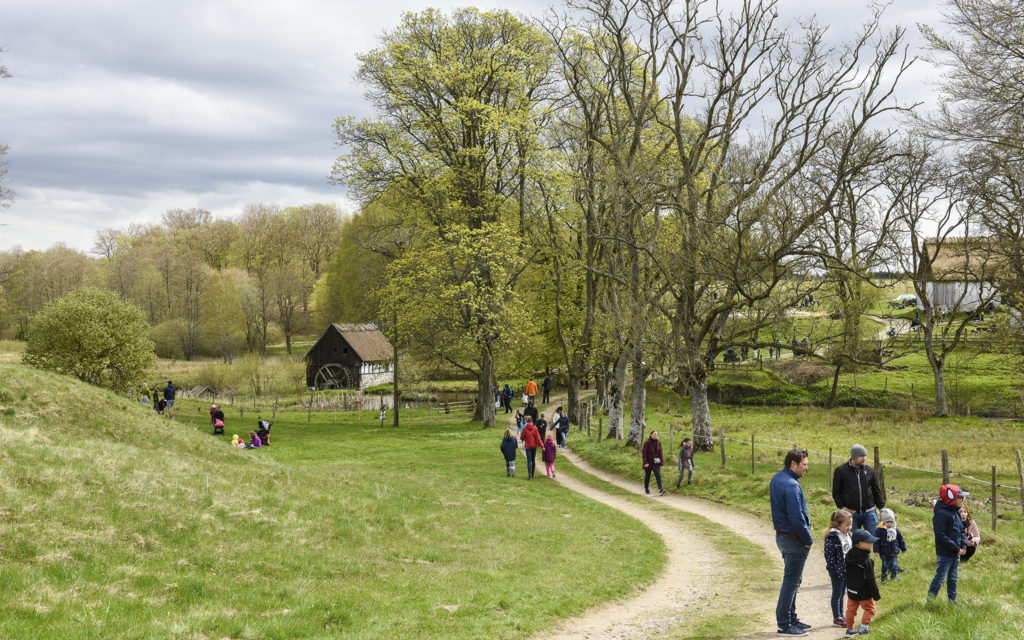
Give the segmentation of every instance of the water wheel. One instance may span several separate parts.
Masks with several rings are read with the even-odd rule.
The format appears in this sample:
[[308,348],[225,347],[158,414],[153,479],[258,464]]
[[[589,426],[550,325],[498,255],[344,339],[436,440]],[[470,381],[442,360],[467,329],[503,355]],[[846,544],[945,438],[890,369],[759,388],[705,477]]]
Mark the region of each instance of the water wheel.
[[336,363],[330,363],[322,366],[317,370],[314,382],[314,387],[318,389],[341,389],[352,387],[351,379],[348,368]]

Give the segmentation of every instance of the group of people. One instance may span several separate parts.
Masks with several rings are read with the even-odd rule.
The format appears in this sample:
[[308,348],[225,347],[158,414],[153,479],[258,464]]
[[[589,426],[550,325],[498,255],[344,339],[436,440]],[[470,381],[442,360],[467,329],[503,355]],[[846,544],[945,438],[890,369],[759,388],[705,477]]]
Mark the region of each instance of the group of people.
[[[539,391],[543,391],[541,403],[550,403],[550,394],[553,384],[549,373],[546,373],[539,388],[535,380],[529,379],[525,386],[523,396],[523,405],[533,406]],[[500,390],[497,385],[494,386],[493,391],[495,402],[495,408],[504,408],[504,413],[508,414],[512,412],[512,403],[515,393],[511,386],[507,382]]]
[[162,391],[164,397],[161,397],[161,390],[155,388],[150,390],[148,383],[144,382],[139,386],[138,393],[139,401],[143,404],[152,404],[153,410],[159,415],[166,415],[169,419],[173,418],[173,410],[177,389],[173,384],[173,382],[169,380],[166,387]]
[[505,430],[500,448],[506,463],[506,475],[510,478],[515,478],[515,465],[518,449],[521,442],[527,461],[527,480],[534,477],[537,448],[542,450],[542,460],[545,464],[547,477],[555,477],[555,460],[559,447],[564,453],[571,421],[561,405],[556,410],[553,423],[549,426],[543,413],[539,413],[531,400],[525,408],[515,412],[515,429],[511,425]]
[[[850,459],[835,469],[832,484],[832,496],[837,509],[832,512],[824,544],[826,566],[832,585],[830,603],[834,625],[845,628],[847,636],[867,634],[881,597],[871,552],[881,559],[881,583],[896,580],[901,570],[899,556],[907,551],[907,545],[896,523],[895,513],[887,507],[872,468],[866,464],[866,448],[856,443],[851,449]],[[805,450],[793,449],[786,454],[783,469],[774,475],[770,483],[771,511],[777,546],[784,562],[784,573],[776,608],[777,634],[783,636],[805,636],[811,627],[797,618],[795,603],[806,560],[814,541],[804,493],[799,482],[808,469],[808,455]],[[928,591],[928,598],[935,598],[945,582],[949,601],[956,603],[959,563],[970,558],[981,541],[977,526],[962,503],[969,493],[956,485],[941,486],[933,516],[937,569]],[[858,611],[862,611],[860,625],[855,624]]]
[[[659,497],[664,495],[661,473],[661,468],[664,463],[663,449],[657,430],[653,430],[643,444],[641,448],[641,456],[644,472],[644,488],[646,494],[650,494],[650,480],[652,475],[654,476],[658,487]],[[679,472],[676,488],[680,488],[683,477],[688,474],[687,484],[692,486],[692,479],[694,464],[694,452],[691,438],[684,438],[680,446],[677,458],[677,465]]]

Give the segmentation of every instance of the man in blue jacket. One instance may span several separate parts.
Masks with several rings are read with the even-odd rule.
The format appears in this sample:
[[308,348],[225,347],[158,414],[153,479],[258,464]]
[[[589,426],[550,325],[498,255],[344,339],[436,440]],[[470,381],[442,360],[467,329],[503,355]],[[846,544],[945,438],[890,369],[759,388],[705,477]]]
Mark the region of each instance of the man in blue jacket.
[[784,460],[784,468],[774,475],[770,483],[770,499],[773,525],[776,533],[776,543],[782,555],[784,566],[784,574],[776,609],[778,636],[806,636],[811,626],[799,620],[796,613],[795,602],[806,560],[813,542],[805,496],[799,481],[808,470],[808,455],[806,450],[794,449],[788,452]]
[[965,497],[970,493],[961,489],[956,485],[948,484],[940,487],[940,499],[934,504],[933,526],[937,559],[937,571],[928,591],[928,599],[937,597],[943,583],[946,582],[948,599],[952,603],[956,603],[957,595],[958,571],[961,557],[966,553],[967,540],[959,513]]

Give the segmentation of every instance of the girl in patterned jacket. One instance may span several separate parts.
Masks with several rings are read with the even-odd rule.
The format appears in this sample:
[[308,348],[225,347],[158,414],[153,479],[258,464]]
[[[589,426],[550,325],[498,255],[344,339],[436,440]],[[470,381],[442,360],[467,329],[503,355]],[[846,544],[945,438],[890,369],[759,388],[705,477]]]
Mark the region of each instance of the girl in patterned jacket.
[[845,557],[852,547],[852,540],[850,534],[852,527],[852,517],[846,510],[835,510],[831,516],[830,527],[825,536],[824,549],[827,570],[831,580],[832,588],[830,603],[833,616],[834,625],[842,628],[846,627],[844,599],[846,594],[846,582]]

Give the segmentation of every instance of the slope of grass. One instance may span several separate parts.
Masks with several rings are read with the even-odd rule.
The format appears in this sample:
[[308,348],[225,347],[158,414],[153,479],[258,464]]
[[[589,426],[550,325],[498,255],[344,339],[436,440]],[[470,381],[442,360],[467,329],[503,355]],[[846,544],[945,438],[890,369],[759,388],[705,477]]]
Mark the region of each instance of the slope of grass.
[[423,419],[396,432],[325,415],[307,423],[305,414],[278,413],[272,446],[256,452],[234,449],[227,444],[232,432],[247,433],[256,418],[229,415],[227,436],[213,436],[197,404],[183,403],[174,422],[157,417],[137,404],[68,379],[12,365],[0,365],[0,548],[0,638],[522,638],[597,603],[618,596],[651,579],[663,562],[664,547],[637,522],[540,479],[507,481],[498,447],[499,433],[470,422]]

